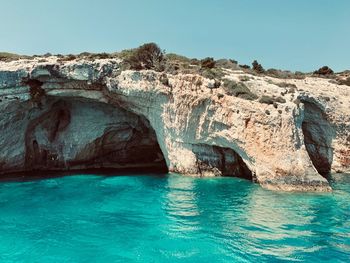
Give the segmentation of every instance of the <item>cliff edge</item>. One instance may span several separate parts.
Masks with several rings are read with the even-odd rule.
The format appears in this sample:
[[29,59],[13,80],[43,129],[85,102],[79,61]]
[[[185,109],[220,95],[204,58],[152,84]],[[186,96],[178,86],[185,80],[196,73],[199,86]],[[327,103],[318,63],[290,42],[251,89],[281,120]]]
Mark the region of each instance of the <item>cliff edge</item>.
[[280,79],[257,74],[253,75],[242,70],[223,68],[221,80],[214,80],[198,74],[182,73],[173,74],[148,70],[123,70],[122,59],[112,58],[60,60],[56,55],[45,58],[26,58],[8,62],[0,62],[0,107],[1,111],[0,126],[0,172],[3,178],[12,173],[36,171],[64,171],[107,168],[119,169],[130,168],[149,168],[191,175],[208,176],[239,176],[257,182],[267,189],[293,191],[331,191],[326,175],[332,172],[350,172],[350,86],[339,85],[325,78],[309,77],[302,79]]

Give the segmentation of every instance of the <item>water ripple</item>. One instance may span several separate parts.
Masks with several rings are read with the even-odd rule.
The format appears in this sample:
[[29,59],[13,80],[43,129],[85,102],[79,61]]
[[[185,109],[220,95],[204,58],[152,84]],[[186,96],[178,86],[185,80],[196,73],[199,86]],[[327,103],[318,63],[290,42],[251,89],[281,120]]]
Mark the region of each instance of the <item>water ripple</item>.
[[0,183],[0,262],[253,262],[277,262],[281,261],[308,262],[348,262],[350,255],[350,175],[337,175],[332,178],[333,194],[282,193],[267,191],[250,182],[234,178],[193,178],[170,174],[163,176],[124,176],[110,177],[82,175],[27,182]]

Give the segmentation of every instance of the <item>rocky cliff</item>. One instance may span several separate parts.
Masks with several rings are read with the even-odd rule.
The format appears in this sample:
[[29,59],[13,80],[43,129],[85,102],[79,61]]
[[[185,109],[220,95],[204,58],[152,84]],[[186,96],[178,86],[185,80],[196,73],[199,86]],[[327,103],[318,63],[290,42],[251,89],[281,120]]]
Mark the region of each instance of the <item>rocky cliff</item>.
[[131,168],[140,169],[150,168],[160,171],[171,171],[189,175],[212,176],[238,176],[252,180],[269,189],[312,191],[329,191],[330,187],[326,178],[330,172],[350,172],[350,87],[321,78],[290,79],[284,80],[258,75],[251,75],[239,70],[224,69],[225,76],[221,79],[238,84],[243,82],[260,100],[248,100],[234,95],[222,84],[195,74],[166,74],[148,70],[139,71],[121,70],[121,59],[107,59],[59,61],[54,55],[45,59],[34,58],[0,63],[0,171],[3,178],[12,173],[51,170],[61,171],[104,168],[123,169]]

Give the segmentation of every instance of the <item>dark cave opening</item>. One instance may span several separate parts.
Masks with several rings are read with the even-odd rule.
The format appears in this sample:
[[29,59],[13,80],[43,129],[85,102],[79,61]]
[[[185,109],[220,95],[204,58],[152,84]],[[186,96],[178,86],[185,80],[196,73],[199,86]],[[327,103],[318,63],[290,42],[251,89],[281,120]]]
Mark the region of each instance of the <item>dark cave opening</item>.
[[110,173],[127,172],[143,172],[166,173],[168,169],[162,152],[159,145],[156,134],[147,119],[124,109],[100,102],[81,98],[62,98],[48,97],[46,103],[50,105],[44,113],[32,120],[26,131],[26,169],[34,171],[50,171],[54,170],[61,171],[91,170]]
[[333,159],[333,154],[332,141],[334,137],[335,133],[334,129],[328,120],[325,113],[319,106],[314,103],[306,101],[303,101],[304,105],[304,119],[302,123],[302,129],[304,136],[304,141],[307,151],[312,162],[318,173],[327,178],[331,172],[331,168]]
[[237,153],[232,149],[224,147],[205,145],[204,143],[199,145],[193,145],[193,151],[197,158],[197,163],[198,169],[201,174],[205,173],[207,171],[211,172],[220,176],[226,176],[242,178],[247,180],[254,181],[253,173],[250,170],[238,153]]

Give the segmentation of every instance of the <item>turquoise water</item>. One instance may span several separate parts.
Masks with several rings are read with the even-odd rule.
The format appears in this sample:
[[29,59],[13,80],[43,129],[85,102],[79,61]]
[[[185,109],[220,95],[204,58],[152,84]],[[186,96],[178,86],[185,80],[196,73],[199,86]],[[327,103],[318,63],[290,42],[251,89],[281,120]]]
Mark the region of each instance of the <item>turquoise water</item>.
[[289,260],[299,262],[349,262],[350,256],[350,175],[335,175],[331,181],[335,192],[323,194],[280,193],[265,190],[247,181],[235,178],[218,178],[206,179],[185,177],[177,175],[120,176],[114,177],[87,175],[78,175],[27,182],[0,182],[0,262],[255,262],[281,262]]

